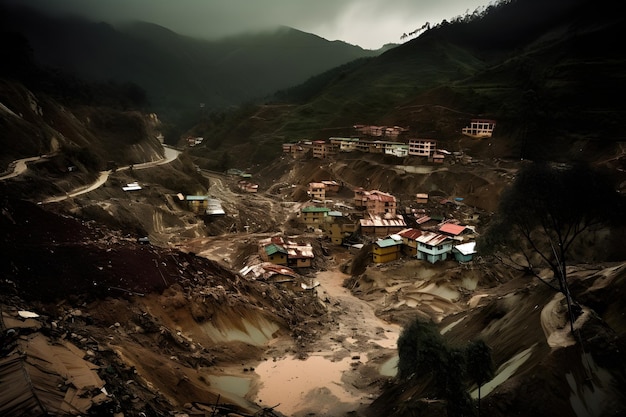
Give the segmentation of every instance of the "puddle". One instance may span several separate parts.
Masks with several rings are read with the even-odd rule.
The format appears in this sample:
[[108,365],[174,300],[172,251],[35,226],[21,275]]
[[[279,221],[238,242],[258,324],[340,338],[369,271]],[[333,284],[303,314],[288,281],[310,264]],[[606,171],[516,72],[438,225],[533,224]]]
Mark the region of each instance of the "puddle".
[[250,404],[245,398],[251,387],[252,382],[251,379],[247,378],[232,376],[226,376],[208,375],[207,379],[213,389],[222,393],[228,398],[239,405],[245,407],[249,406]]
[[[496,376],[490,381],[485,384],[481,387],[481,397],[485,397],[494,389],[499,385],[504,382],[515,373],[515,372],[526,360],[530,358],[533,349],[535,345],[521,352],[514,356],[496,370]],[[478,387],[469,394],[474,399],[478,399]]]
[[259,317],[255,319],[257,325],[253,325],[248,319],[242,319],[240,328],[231,327],[226,329],[216,327],[212,322],[205,323],[201,326],[204,332],[216,343],[220,343],[236,341],[243,342],[251,345],[260,346],[264,345],[273,338],[274,333],[280,329],[278,325],[262,317]]
[[[350,364],[355,361],[348,357],[336,362],[321,356],[310,356],[305,361],[290,357],[283,358],[276,361],[266,361],[257,366],[255,371],[260,377],[260,386],[255,400],[258,404],[271,407],[280,404],[275,409],[287,415],[292,415],[311,406],[311,401],[318,397],[320,391],[325,391],[326,402],[339,403],[357,404],[362,397],[353,394],[345,389],[341,380],[343,372],[350,370]],[[315,404],[315,408],[324,407],[324,404]],[[360,361],[366,361],[362,354]]]
[[379,369],[379,373],[383,376],[391,377],[395,377],[397,373],[397,367],[399,359],[398,355],[395,355],[389,359],[381,365]]

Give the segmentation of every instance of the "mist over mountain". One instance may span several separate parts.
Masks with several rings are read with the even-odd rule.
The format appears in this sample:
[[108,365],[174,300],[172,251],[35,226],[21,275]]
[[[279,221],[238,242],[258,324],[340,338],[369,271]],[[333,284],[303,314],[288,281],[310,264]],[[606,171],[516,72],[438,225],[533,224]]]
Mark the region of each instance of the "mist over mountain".
[[[279,415],[328,415],[366,417],[517,416],[625,416],[626,346],[626,253],[623,197],[626,193],[625,56],[618,44],[626,20],[617,2],[582,0],[503,0],[485,10],[426,27],[413,39],[378,54],[288,28],[209,41],[181,36],[166,28],[140,21],[116,27],[75,18],[52,18],[22,9],[0,10],[0,254],[0,415],[67,415],[67,407],[84,406],[81,415],[173,416],[178,415],[246,416],[275,414],[270,406],[301,395],[301,409]],[[308,266],[262,257],[283,237],[306,244],[292,250],[312,262]],[[328,360],[337,379],[301,388],[304,365],[314,365],[315,384],[322,373],[317,359]],[[492,137],[469,137],[461,132],[474,117],[496,120]],[[412,329],[429,348],[416,351],[417,337],[401,338],[400,327],[418,318],[432,321],[430,330]],[[392,211],[398,220],[397,232],[416,241],[395,254],[374,249],[397,240]],[[360,208],[365,189],[386,200],[376,215]],[[471,252],[421,253],[421,236],[443,249],[471,245]],[[336,152],[326,141],[333,136],[365,146]],[[260,394],[284,368],[290,372],[284,380],[273,380],[279,399]],[[217,379],[244,381],[247,388],[224,392]],[[496,377],[465,375],[493,362]],[[312,191],[320,182],[339,188],[317,199]],[[416,141],[430,144],[426,155],[404,152]],[[471,354],[471,344],[483,340],[489,357]],[[401,356],[421,360],[400,372]],[[327,388],[345,387],[346,403]],[[546,236],[541,245],[512,240]],[[325,217],[306,220],[309,209]],[[497,255],[484,248],[490,244],[503,250]],[[260,343],[243,337],[264,334]],[[574,240],[549,239],[562,233]],[[319,159],[319,147],[331,150]]]
[[244,34],[213,41],[196,39],[179,35],[166,28],[146,22],[132,22],[117,27],[101,22],[95,22],[76,17],[52,17],[30,9],[6,6],[2,23],[5,32],[20,32],[28,41],[33,50],[34,59],[38,64],[73,74],[88,81],[132,82],[146,91],[151,110],[157,111],[165,119],[175,119],[184,111],[197,110],[202,102],[206,110],[226,107],[262,97],[277,90],[301,83],[313,75],[361,57],[377,55],[378,51],[371,51],[339,41],[329,41],[317,36],[286,27],[277,28],[273,31]]
[[282,90],[274,96],[273,107],[252,108],[238,117],[231,115],[227,124],[210,122],[198,126],[195,132],[210,139],[207,143],[252,143],[255,147],[279,148],[279,142],[307,138],[322,139],[332,136],[352,135],[354,124],[398,125],[409,129],[409,135],[435,138],[443,142],[454,141],[471,117],[497,118],[500,141],[508,144],[511,157],[554,160],[591,159],[624,138],[622,116],[625,108],[621,97],[626,91],[622,73],[626,63],[622,53],[613,46],[622,29],[624,18],[611,3],[582,0],[549,2],[521,0],[492,5],[482,13],[469,15],[434,26],[417,37],[374,58],[356,61],[321,74],[298,86]]

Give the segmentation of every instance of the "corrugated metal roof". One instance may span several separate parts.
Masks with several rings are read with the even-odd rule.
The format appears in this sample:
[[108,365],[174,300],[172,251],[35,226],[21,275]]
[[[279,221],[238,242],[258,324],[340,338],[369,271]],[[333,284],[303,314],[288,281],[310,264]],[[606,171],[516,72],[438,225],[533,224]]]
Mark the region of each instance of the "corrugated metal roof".
[[296,245],[294,246],[290,245],[286,247],[289,258],[298,259],[314,258],[313,250],[310,245]]
[[208,201],[208,206],[205,212],[208,215],[223,215],[226,213],[225,212],[222,207],[220,201],[216,199],[209,198]]
[[432,232],[425,232],[415,240],[415,241],[432,246],[437,246],[449,239],[449,237],[447,236]]
[[265,246],[264,249],[267,255],[270,256],[276,253],[282,253],[286,254],[288,253],[286,249],[279,245],[272,243]]
[[404,220],[401,215],[397,215],[392,218],[382,218],[379,216],[372,216],[368,219],[361,219],[360,223],[362,227],[387,227],[391,226],[398,227],[406,227],[406,224]]
[[303,214],[304,213],[311,212],[329,212],[330,210],[330,209],[326,207],[321,207],[309,206],[302,209]]
[[209,198],[208,196],[200,195],[188,195],[184,198],[188,201],[201,201],[208,200]]
[[384,239],[380,239],[373,243],[382,248],[400,245],[402,244],[402,241],[399,241],[392,238],[388,238]]
[[418,229],[411,228],[401,231],[398,233],[401,237],[413,240],[415,240],[420,236],[422,235],[422,231]]
[[396,201],[396,199],[393,195],[376,190],[372,191],[370,191],[368,196],[366,197],[370,200],[376,200],[384,202]]
[[3,388],[0,392],[0,415],[6,416],[45,415],[86,415],[92,406],[108,400],[103,381],[96,372],[97,366],[83,359],[84,352],[67,341],[52,341],[39,332],[19,339],[15,351],[0,360],[0,380]]
[[416,219],[416,221],[418,224],[422,224],[427,222],[431,220],[431,217],[427,216],[423,216],[421,217]]
[[446,223],[440,227],[439,231],[445,233],[450,234],[455,236],[463,232],[464,231],[466,227],[461,225],[450,223]]

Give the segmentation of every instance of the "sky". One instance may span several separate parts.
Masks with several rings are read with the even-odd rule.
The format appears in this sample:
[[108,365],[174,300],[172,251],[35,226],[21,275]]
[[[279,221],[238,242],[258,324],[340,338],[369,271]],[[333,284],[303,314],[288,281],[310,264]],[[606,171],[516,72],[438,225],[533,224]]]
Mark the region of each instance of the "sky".
[[95,20],[113,24],[128,21],[139,20],[158,24],[183,35],[213,39],[247,32],[256,31],[282,26],[287,26],[323,37],[328,40],[339,40],[368,49],[377,49],[388,43],[401,43],[403,33],[409,33],[429,22],[433,25],[486,7],[494,1],[482,0],[7,0],[11,2],[31,6],[60,14],[75,14]]

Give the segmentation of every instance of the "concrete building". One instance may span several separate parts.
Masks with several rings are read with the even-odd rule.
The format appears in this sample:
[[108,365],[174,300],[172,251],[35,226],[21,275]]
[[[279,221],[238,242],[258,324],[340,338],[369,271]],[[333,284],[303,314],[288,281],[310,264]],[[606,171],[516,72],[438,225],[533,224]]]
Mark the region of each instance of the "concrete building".
[[434,155],[437,148],[437,141],[433,139],[409,139],[409,145],[408,154],[414,156],[418,156],[431,157]]
[[383,239],[379,239],[372,245],[372,255],[374,263],[384,263],[393,261],[399,259],[401,255],[402,239],[397,235],[392,235]]
[[447,236],[432,232],[425,232],[416,239],[418,244],[417,251],[417,258],[421,260],[426,260],[429,262],[434,263],[440,260],[446,260],[450,254],[452,249],[453,241]]
[[464,135],[476,138],[488,138],[492,137],[493,131],[496,125],[496,121],[491,119],[473,119],[470,121],[470,125],[462,129],[462,132]]
[[329,208],[323,207],[308,206],[301,209],[302,220],[306,225],[311,226],[320,226],[326,222],[328,214],[331,210]]

